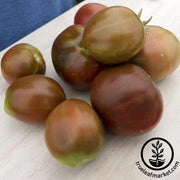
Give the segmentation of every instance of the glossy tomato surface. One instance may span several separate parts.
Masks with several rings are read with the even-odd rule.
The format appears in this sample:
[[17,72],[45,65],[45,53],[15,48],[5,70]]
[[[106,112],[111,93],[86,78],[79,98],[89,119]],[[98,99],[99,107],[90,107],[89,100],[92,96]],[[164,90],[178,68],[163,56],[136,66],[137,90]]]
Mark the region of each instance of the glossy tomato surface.
[[105,132],[102,124],[98,116],[91,106],[85,102],[81,100],[75,99],[70,99],[63,102],[54,109],[50,114],[46,122],[45,137],[46,143],[49,150],[54,157],[61,162],[66,165],[71,166],[78,166],[88,162],[96,158],[101,151],[104,145],[105,139]]
[[25,76],[36,74],[45,74],[46,68],[45,62],[42,55],[39,50],[35,47],[29,44],[23,43],[19,44],[18,44],[10,48],[4,55],[2,59],[1,64],[2,73],[7,82],[11,84],[12,83],[16,81],[18,79]]
[[83,37],[85,45],[87,49],[91,56],[92,56],[97,60],[103,63],[108,64],[114,64],[121,63],[127,61],[139,52],[143,44],[145,32],[144,31],[144,27],[141,21],[137,15],[133,11],[128,8],[119,6],[113,6],[115,7],[110,7],[103,10],[98,13],[91,18],[85,28]]
[[161,27],[157,26],[149,26],[149,25],[145,27],[146,31],[146,35],[145,42],[143,46],[141,51],[131,60],[131,62],[141,67],[151,76],[154,81],[158,81],[163,79],[168,75],[172,73],[178,66],[180,63],[180,45],[179,41],[174,34],[167,30]]
[[92,105],[97,112],[102,118],[105,125],[108,128],[112,131],[118,134],[128,136],[134,136],[143,134],[149,131],[155,127],[160,120],[163,109],[162,97],[159,91],[151,79],[145,71],[141,68],[135,65],[131,64],[127,64],[103,70],[99,73],[93,82],[91,88],[90,96]]
[[90,86],[92,81],[100,70],[102,69],[102,64],[101,64],[93,59],[84,48],[84,44],[82,40],[82,36],[84,28],[83,26],[79,25],[73,25],[64,30],[55,40],[52,47],[52,59],[54,67],[59,76],[65,81],[72,86],[77,89],[82,90],[88,89]]
[[101,10],[106,8],[106,6],[98,3],[88,3],[84,5],[76,12],[74,20],[74,24],[77,24],[86,25],[90,18],[94,16],[97,12],[101,11]]
[[49,113],[60,103],[66,99],[64,92],[60,85],[57,82],[50,78],[42,75],[30,75],[32,76],[28,76],[18,79],[17,81],[10,85],[6,92],[4,107],[5,111],[11,116],[17,119],[30,124],[38,124],[43,123],[46,119]]

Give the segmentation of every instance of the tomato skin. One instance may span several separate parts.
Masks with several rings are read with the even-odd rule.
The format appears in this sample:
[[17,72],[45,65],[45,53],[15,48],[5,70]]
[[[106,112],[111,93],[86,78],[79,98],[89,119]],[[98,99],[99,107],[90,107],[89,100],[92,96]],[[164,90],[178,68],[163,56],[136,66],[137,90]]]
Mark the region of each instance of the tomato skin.
[[25,76],[36,74],[41,74],[41,75],[45,74],[46,68],[45,62],[42,55],[39,50],[35,47],[29,44],[25,43],[20,43],[22,44],[17,44],[9,49],[4,55],[1,62],[1,67],[2,73],[6,81],[10,84],[14,82],[18,79]]
[[151,76],[154,81],[159,81],[163,79],[170,74],[177,68],[180,63],[180,44],[178,39],[169,31],[161,27],[157,26],[151,26],[149,25],[145,27],[146,31],[146,36],[144,44],[141,51],[134,57],[131,60],[131,62],[141,67]]
[[106,8],[106,6],[98,3],[90,3],[83,5],[76,13],[74,19],[74,24],[79,24],[85,26],[91,17],[92,17],[97,13],[102,10]]
[[59,34],[55,40],[52,47],[52,59],[54,67],[59,76],[66,82],[76,89],[81,90],[85,90],[89,88],[91,84],[91,83],[99,71],[102,69],[103,65],[92,58],[84,48],[84,44],[82,40],[82,36],[84,28],[82,25],[72,25]]
[[46,122],[45,135],[46,144],[49,150],[54,157],[61,162],[66,165],[71,166],[79,166],[90,161],[94,159],[98,156],[102,149],[104,145],[105,139],[105,131],[100,119],[97,114],[92,108],[92,107],[85,102],[81,100],[75,99],[68,99],[56,107],[50,114]]
[[91,87],[90,96],[91,101],[92,105],[96,111],[102,118],[105,126],[113,132],[121,135],[130,136],[135,136],[143,134],[149,131],[155,127],[160,120],[163,109],[163,104],[161,95],[159,91],[151,79],[145,71],[141,68],[135,65],[130,64],[123,65],[106,69],[101,71],[94,80]]
[[105,9],[101,11],[91,18],[85,27],[83,37],[85,45],[90,55],[99,61],[105,64],[115,64],[122,63],[127,61],[138,53],[143,45],[145,32],[144,30],[144,26],[138,16],[131,10],[125,7],[117,6],[113,6],[115,7],[110,7]]
[[4,104],[4,110],[12,117],[29,124],[40,124],[44,123],[49,113],[60,103],[66,99],[66,97],[63,90],[59,84],[57,82],[50,78],[42,75],[31,75],[18,79],[17,81],[10,85],[6,92],[6,94]]

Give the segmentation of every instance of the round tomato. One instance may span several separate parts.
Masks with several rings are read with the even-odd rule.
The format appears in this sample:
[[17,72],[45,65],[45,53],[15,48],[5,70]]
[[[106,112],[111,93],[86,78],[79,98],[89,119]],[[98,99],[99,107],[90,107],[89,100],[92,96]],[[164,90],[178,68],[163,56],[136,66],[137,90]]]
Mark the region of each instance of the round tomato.
[[4,106],[5,111],[11,116],[17,119],[30,124],[38,124],[43,123],[46,119],[49,113],[60,103],[66,99],[64,92],[60,85],[57,82],[50,78],[42,75],[30,75],[32,76],[27,76],[19,79],[9,86],[8,90],[7,88],[5,99]]
[[86,25],[90,18],[94,16],[97,12],[101,11],[101,10],[106,8],[107,7],[103,5],[98,3],[89,3],[84,5],[76,12],[74,20],[74,24],[77,24]]
[[2,59],[1,64],[2,73],[7,82],[11,84],[12,83],[16,81],[18,79],[25,76],[36,74],[45,74],[46,67],[45,62],[42,55],[39,50],[35,47],[29,44],[23,43],[19,44],[18,44],[10,48],[4,55]]
[[91,84],[91,83],[97,74],[102,68],[102,64],[94,60],[85,49],[84,44],[82,38],[84,27],[81,25],[73,25],[64,30],[61,34],[60,33],[53,43],[52,52],[52,59],[54,67],[59,76],[68,83],[75,88],[80,90],[84,90],[89,88]]
[[45,138],[47,146],[52,155],[58,160],[64,164],[70,166],[78,166],[88,162],[96,158],[101,151],[104,145],[105,139],[105,133],[104,128],[98,116],[91,106],[85,102],[81,100],[75,99],[70,99],[63,102],[54,109],[50,114],[46,122],[45,134]]
[[179,41],[174,34],[167,30],[161,27],[157,26],[151,26],[149,25],[145,27],[146,31],[145,43],[144,44],[140,52],[133,58],[132,58],[131,62],[141,67],[151,76],[154,81],[158,81],[163,79],[168,75],[172,73],[178,66],[180,63],[180,45]]
[[128,8],[119,6],[110,7],[105,9],[101,11],[91,18],[87,25],[85,27],[84,33],[83,37],[85,45],[90,55],[99,61],[105,64],[114,64],[121,63],[127,61],[139,52],[143,44],[144,40],[145,31],[144,30],[144,26],[139,18],[133,11]]
[[101,71],[94,80],[91,87],[90,97],[92,105],[97,112],[102,118],[105,125],[112,131],[118,134],[128,136],[134,136],[143,134],[149,131],[155,127],[159,121],[162,113],[163,108],[162,99],[160,92],[155,85],[147,73],[141,68],[135,65],[131,64],[126,64],[128,65],[123,65],[106,69]]

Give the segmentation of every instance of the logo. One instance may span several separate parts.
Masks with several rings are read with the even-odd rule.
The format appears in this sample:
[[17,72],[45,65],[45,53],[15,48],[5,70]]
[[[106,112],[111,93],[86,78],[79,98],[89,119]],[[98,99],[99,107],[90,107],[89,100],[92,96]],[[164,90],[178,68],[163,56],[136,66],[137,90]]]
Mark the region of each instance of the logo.
[[135,163],[140,172],[149,177],[154,178],[162,178],[170,175],[179,167],[180,163],[179,161],[175,161],[173,165],[172,163],[174,158],[174,150],[171,144],[165,139],[158,137],[154,137],[156,138],[152,138],[146,141],[143,145],[140,152],[141,158],[142,161],[138,161]]
[[143,146],[141,150],[141,158],[143,162],[149,169],[158,171],[166,168],[172,163],[174,156],[174,151],[172,145],[166,140],[162,138],[151,138],[153,139],[149,139]]

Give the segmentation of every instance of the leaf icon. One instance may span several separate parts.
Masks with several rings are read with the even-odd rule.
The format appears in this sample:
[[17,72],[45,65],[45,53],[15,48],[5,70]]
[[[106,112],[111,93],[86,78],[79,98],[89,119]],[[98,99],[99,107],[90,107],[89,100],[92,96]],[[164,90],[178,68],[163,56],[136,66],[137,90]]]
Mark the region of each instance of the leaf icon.
[[160,151],[161,154],[164,150],[163,147]]
[[159,145],[159,149],[162,145],[162,144],[161,142]]
[[153,154],[152,157],[155,158],[156,158],[156,155]]
[[158,156],[160,157],[160,158],[164,156],[162,154]]
[[152,145],[155,149],[156,147],[154,143],[153,142]]
[[155,155],[156,153],[154,149],[153,148],[152,151]]
[[156,147],[159,143],[159,139],[156,143]]

